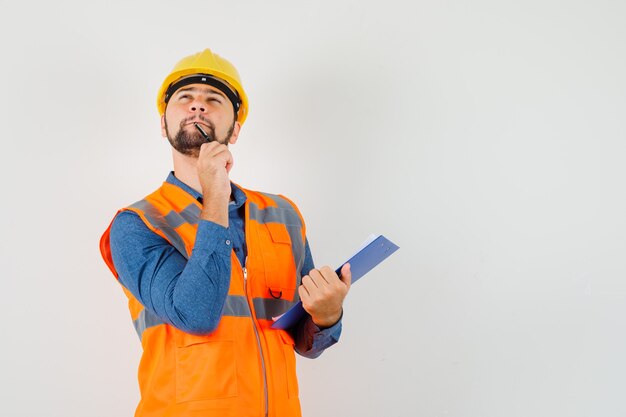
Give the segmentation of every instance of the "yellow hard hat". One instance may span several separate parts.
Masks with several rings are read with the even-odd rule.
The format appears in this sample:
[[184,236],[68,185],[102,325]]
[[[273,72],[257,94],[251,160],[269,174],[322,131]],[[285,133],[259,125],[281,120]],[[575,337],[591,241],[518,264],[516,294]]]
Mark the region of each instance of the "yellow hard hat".
[[[157,98],[157,106],[160,116],[164,114],[167,102],[172,94],[179,88],[190,83],[205,83],[213,86],[223,91],[233,104],[239,124],[243,124],[247,116],[248,110],[248,98],[242,86],[238,72],[230,62],[214,53],[209,48],[204,51],[185,57],[176,64],[171,72],[165,79],[159,91]],[[191,77],[195,75],[199,77]]]

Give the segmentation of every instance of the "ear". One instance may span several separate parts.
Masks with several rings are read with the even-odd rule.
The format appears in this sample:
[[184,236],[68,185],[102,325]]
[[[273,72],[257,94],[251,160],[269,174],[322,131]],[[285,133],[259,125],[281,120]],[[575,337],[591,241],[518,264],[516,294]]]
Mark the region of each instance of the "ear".
[[165,112],[161,117],[161,131],[162,137],[166,138],[167,137],[167,133],[165,123]]
[[230,138],[229,139],[229,144],[235,144],[237,141],[241,126],[241,125],[237,120],[234,125],[232,134]]

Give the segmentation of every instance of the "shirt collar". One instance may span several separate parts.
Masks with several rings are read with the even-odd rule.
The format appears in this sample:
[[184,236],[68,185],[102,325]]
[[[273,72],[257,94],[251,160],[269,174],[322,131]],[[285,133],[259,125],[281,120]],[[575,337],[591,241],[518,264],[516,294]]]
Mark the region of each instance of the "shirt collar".
[[[167,177],[166,182],[179,187],[191,195],[202,204],[202,194],[197,191],[181,181],[175,175],[172,170]],[[231,181],[231,191],[234,201],[230,201],[230,206],[228,207],[236,209],[242,206],[245,202],[247,198],[244,192],[237,186]]]

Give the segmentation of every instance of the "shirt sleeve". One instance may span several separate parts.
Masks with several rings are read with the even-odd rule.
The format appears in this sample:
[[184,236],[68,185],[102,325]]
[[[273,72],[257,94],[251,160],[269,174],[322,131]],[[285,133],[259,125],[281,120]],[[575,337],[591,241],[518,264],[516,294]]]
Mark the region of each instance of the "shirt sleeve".
[[[342,318],[330,328],[320,329],[312,320],[308,314],[289,330],[295,342],[295,349],[301,356],[313,359],[321,355],[323,351],[338,342],[342,329]],[[305,260],[301,272],[302,276],[308,275],[310,270],[314,268],[314,264],[308,241],[308,238],[305,243]]]
[[166,323],[188,333],[207,334],[213,331],[219,323],[223,306],[230,286],[231,265],[230,254],[232,245],[229,229],[206,220],[199,221],[194,248],[188,260],[166,240],[149,229],[135,212],[125,211],[118,214],[112,224],[110,234],[110,244],[113,261],[121,284],[130,291],[141,304]]

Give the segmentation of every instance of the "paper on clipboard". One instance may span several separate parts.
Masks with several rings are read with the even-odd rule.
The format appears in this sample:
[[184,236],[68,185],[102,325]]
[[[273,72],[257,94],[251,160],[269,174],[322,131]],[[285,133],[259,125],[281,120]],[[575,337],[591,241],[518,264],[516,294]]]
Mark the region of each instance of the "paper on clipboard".
[[[400,248],[382,235],[370,235],[361,246],[347,261],[342,263],[340,267],[336,269],[336,273],[339,274],[342,266],[346,263],[350,263],[352,279],[352,284]],[[286,329],[297,323],[306,313],[302,305],[301,300],[297,303],[281,316],[277,317],[271,327],[277,329]]]

